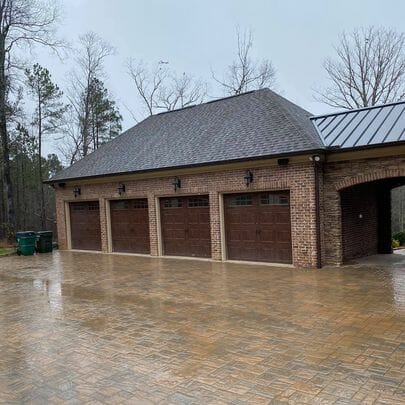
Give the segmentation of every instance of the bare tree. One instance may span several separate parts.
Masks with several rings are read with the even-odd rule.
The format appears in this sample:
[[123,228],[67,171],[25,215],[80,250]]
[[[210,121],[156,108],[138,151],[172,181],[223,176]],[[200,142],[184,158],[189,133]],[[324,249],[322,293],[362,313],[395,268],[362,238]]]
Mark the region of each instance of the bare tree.
[[83,139],[81,135],[80,126],[77,122],[78,114],[76,110],[73,105],[69,105],[69,107],[64,117],[65,121],[63,126],[62,135],[58,140],[57,147],[60,153],[63,157],[63,164],[69,166],[82,157],[81,150],[82,152],[82,147]]
[[5,223],[13,225],[15,221],[14,199],[12,190],[10,160],[10,142],[7,124],[7,99],[8,89],[11,85],[10,80],[12,69],[18,67],[16,61],[14,49],[33,45],[37,44],[46,46],[56,49],[61,43],[55,37],[54,32],[56,23],[58,20],[58,10],[56,6],[52,1],[38,0],[0,0],[0,132],[3,167],[3,182],[6,198]]
[[151,115],[158,111],[168,111],[189,106],[194,104],[198,104],[204,101],[207,91],[207,86],[202,80],[198,80],[185,73],[179,76],[167,67],[167,62],[159,61],[151,70],[143,61],[136,63],[133,59],[127,63],[128,74],[132,79],[139,97],[148,114]]
[[89,149],[92,139],[90,132],[90,121],[91,117],[90,104],[92,88],[92,84],[95,80],[104,77],[104,62],[107,57],[115,53],[114,48],[104,41],[95,33],[89,32],[79,38],[80,47],[77,51],[76,63],[78,68],[73,72],[69,94],[69,100],[76,114],[76,122],[80,129],[79,133],[82,139],[80,143],[81,147],[81,151],[76,151],[75,156],[80,157],[84,157],[89,153]]
[[316,90],[316,99],[333,107],[348,109],[353,108],[358,108],[398,101],[405,97],[405,35],[390,29],[371,27],[356,29],[350,34],[342,33],[338,45],[334,47],[336,54],[336,58],[324,61],[324,68],[331,84],[322,90]]
[[202,103],[206,97],[207,89],[207,85],[203,81],[194,79],[193,77],[183,73],[180,77],[172,73],[169,77],[170,80],[169,85],[163,85],[158,94],[157,103],[156,107],[160,109],[169,110],[173,110],[177,108],[183,108],[192,105]]
[[253,43],[253,33],[249,30],[242,33],[238,30],[237,33],[237,57],[228,68],[223,79],[218,79],[214,73],[212,75],[213,79],[222,86],[226,94],[240,94],[247,91],[259,89],[267,87],[272,88],[275,83],[275,69],[269,60],[265,59],[259,61],[252,59],[251,54]]
[[137,63],[131,58],[127,63],[127,70],[134,83],[138,94],[149,115],[153,114],[157,105],[158,93],[163,85],[168,76],[168,70],[165,62],[161,61],[151,70],[141,61]]

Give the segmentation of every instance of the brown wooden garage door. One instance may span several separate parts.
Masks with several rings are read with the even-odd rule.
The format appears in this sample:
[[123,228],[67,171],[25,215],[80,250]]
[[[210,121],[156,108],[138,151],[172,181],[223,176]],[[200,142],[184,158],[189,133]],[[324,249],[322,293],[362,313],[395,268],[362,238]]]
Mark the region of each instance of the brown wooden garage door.
[[73,249],[92,250],[101,250],[100,212],[98,201],[92,201],[90,202],[74,202],[70,203],[70,217],[71,239],[71,246]]
[[198,257],[211,257],[210,215],[209,212],[209,200],[208,196],[189,196],[187,197],[162,198],[160,202],[163,254],[168,255]]
[[228,259],[239,260],[260,261],[280,263],[292,263],[290,206],[288,190],[281,192],[272,192],[237,194],[228,195],[224,196],[227,255]]
[[119,200],[110,202],[111,216],[111,225],[112,247],[113,251],[118,252],[123,252],[149,254],[150,250],[149,224],[148,205],[147,199],[133,199],[129,200]]

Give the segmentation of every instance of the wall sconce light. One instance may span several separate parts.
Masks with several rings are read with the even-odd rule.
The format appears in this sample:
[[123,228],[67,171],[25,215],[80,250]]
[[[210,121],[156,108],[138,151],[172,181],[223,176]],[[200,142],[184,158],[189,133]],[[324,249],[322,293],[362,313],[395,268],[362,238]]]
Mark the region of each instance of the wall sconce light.
[[121,195],[126,192],[126,188],[125,184],[121,183],[120,183],[118,187],[118,194]]
[[247,170],[244,177],[244,182],[245,180],[246,187],[250,187],[249,186],[253,181],[253,173],[249,170]]
[[177,189],[181,188],[181,181],[179,177],[175,176],[172,182],[173,187],[175,192],[177,191]]
[[76,186],[75,186],[73,191],[74,195],[75,198],[80,195],[81,195],[81,191],[80,187]]

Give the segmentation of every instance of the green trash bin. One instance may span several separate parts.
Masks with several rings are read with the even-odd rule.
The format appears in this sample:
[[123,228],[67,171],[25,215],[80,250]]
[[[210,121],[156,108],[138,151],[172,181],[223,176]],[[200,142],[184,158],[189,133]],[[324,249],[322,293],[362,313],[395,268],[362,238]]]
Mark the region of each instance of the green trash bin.
[[27,256],[35,254],[37,237],[35,233],[36,232],[29,231],[25,232],[17,232],[16,234],[17,246],[17,254]]
[[52,242],[53,236],[53,232],[51,231],[41,231],[36,233],[37,237],[37,244],[36,251],[39,253],[47,253],[52,252],[53,248],[53,240]]

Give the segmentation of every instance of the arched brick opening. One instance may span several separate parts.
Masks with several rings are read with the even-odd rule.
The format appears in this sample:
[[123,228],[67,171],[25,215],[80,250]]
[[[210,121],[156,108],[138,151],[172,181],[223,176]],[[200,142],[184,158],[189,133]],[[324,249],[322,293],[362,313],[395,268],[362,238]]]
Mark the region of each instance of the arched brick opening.
[[353,176],[347,177],[343,179],[336,183],[336,190],[340,191],[346,188],[365,183],[373,182],[378,180],[387,179],[392,179],[396,178],[405,177],[405,167],[401,168],[387,169],[375,170],[369,173]]
[[[339,189],[341,205],[342,250],[343,262],[353,259],[379,253],[391,253],[391,189],[405,185],[405,170],[402,176],[402,170],[384,170],[369,175],[357,176],[341,182],[340,185],[347,185]],[[389,176],[395,174],[395,176]]]

